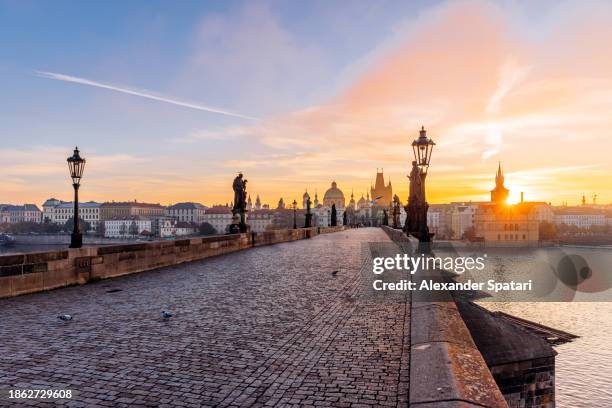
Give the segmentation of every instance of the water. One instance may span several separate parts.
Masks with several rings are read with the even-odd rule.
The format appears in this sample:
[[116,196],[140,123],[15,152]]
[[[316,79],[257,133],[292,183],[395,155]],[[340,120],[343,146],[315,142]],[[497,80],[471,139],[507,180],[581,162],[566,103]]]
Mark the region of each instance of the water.
[[608,302],[538,302],[496,303],[480,303],[491,310],[498,310],[581,336],[572,342],[555,347],[558,354],[555,361],[557,407],[579,408],[584,407],[612,407],[612,389],[609,382],[612,375],[612,303]]
[[[548,299],[567,301],[513,301],[512,296],[505,301],[492,302],[482,298],[478,303],[491,310],[498,310],[581,336],[574,341],[556,347],[556,398],[558,407],[578,408],[587,407],[612,407],[612,388],[609,382],[612,376],[612,290],[609,285],[612,274],[612,249],[608,247],[562,247],[546,249],[493,249],[477,250],[478,254],[487,253],[486,270],[472,275],[473,280],[482,281],[493,278],[499,280],[523,280],[530,277],[555,276],[550,269],[551,265],[559,273],[559,260],[564,256],[569,256],[578,263],[584,261],[591,271],[591,276],[578,287],[583,291],[574,292],[557,280],[554,296],[549,295]],[[460,256],[474,256],[474,249],[458,249]],[[435,250],[437,256],[444,256],[446,251]],[[551,281],[547,277],[539,281]]]

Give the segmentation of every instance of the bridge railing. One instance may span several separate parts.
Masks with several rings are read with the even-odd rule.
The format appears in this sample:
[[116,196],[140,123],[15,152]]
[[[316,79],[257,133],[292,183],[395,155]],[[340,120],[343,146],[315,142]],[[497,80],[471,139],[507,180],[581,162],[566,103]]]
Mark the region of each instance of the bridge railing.
[[66,286],[85,283],[179,264],[242,250],[256,246],[267,245],[309,238],[319,234],[341,231],[345,227],[320,227],[270,231],[248,234],[234,234],[174,240],[92,247],[0,256],[0,298],[48,290]]

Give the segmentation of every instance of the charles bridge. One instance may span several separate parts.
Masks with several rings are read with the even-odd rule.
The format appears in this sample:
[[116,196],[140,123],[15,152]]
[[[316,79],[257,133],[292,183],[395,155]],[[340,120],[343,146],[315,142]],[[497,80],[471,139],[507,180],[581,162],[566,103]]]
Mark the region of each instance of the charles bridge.
[[[19,400],[14,406],[38,405],[87,407],[178,406],[307,406],[370,407],[374,406],[459,407],[554,406],[554,353],[540,342],[477,309],[459,305],[450,297],[444,302],[413,299],[408,291],[392,302],[381,302],[363,295],[363,273],[371,273],[371,253],[364,249],[378,244],[393,245],[404,251],[410,243],[401,232],[388,227],[355,229],[322,227],[149,243],[84,248],[61,251],[0,257],[0,309],[2,313],[0,361],[0,406],[8,405],[6,389],[71,389],[74,398],[61,400]],[[71,314],[71,321],[57,320],[58,314]],[[161,309],[173,313],[171,318],[160,317]],[[491,346],[492,335],[503,349]]]

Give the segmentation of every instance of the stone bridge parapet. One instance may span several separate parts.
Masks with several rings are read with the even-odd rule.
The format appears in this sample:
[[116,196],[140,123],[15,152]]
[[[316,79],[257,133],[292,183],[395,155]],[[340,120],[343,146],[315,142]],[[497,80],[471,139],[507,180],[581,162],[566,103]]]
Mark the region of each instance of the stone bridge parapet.
[[335,227],[319,227],[269,231],[256,233],[234,234],[162,241],[81,248],[0,256],[0,298],[42,291],[135,273],[207,258],[253,247],[310,238],[316,235],[345,230],[343,226]]

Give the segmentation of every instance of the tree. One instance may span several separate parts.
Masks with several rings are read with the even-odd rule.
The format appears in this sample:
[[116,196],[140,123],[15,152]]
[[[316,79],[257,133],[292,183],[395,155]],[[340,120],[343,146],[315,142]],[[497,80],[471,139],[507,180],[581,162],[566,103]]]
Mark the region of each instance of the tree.
[[129,234],[134,237],[138,235],[139,233],[139,229],[137,224],[135,220],[132,220],[132,222],[130,225],[129,230]]
[[213,235],[217,233],[216,229],[209,223],[207,222],[203,222],[199,227],[199,231],[200,235]]
[[539,239],[542,240],[555,240],[558,238],[558,234],[557,227],[553,224],[549,222],[545,221],[542,221],[539,225]]
[[[89,231],[91,229],[91,225],[80,217],[79,218],[79,225],[80,231],[85,232]],[[64,231],[68,232],[72,232],[74,228],[74,217],[69,218],[64,225]]]
[[335,227],[336,225],[337,227],[337,213],[335,204],[332,204],[331,213],[331,221],[330,225]]

